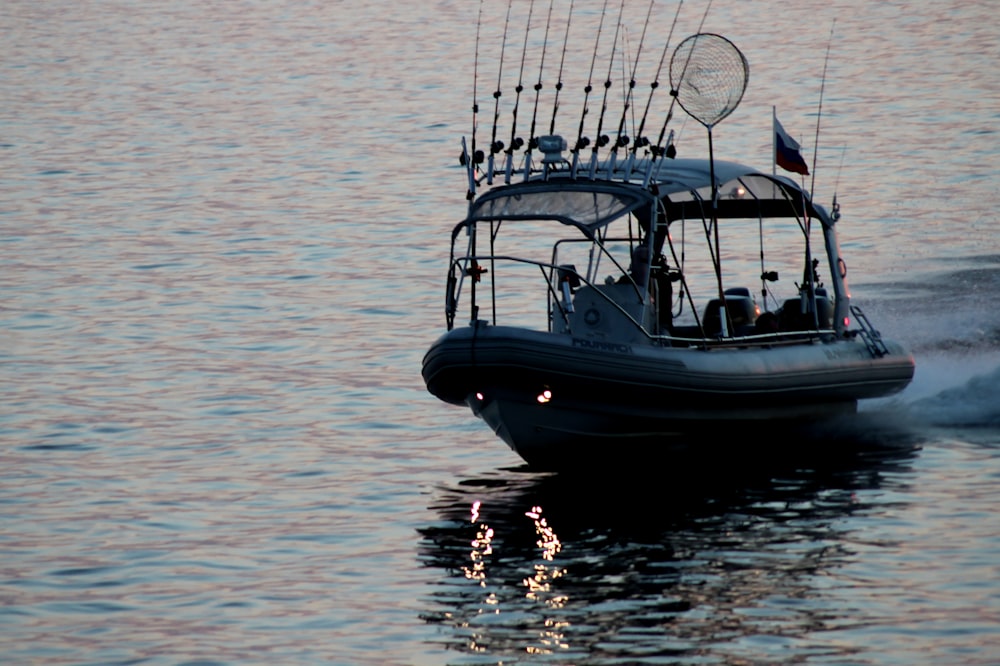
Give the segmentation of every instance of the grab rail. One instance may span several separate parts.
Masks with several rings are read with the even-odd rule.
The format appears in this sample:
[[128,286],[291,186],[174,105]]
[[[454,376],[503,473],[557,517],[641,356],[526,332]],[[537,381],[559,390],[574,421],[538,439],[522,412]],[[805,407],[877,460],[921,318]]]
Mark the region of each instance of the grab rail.
[[850,310],[854,319],[858,322],[859,328],[858,332],[873,357],[880,358],[890,353],[883,340],[879,331],[874,328],[860,307],[852,304]]

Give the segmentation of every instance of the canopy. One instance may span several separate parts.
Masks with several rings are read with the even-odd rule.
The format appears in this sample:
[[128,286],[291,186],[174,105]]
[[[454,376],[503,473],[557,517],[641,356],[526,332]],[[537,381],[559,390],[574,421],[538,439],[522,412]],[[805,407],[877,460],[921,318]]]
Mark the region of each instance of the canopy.
[[[790,178],[767,175],[738,163],[715,161],[715,172],[718,189],[718,201],[715,216],[721,218],[813,217],[828,225],[833,223],[824,210],[812,204],[807,193]],[[706,218],[712,215],[712,194],[708,160],[676,160],[677,165],[669,164],[656,173],[658,177],[655,186],[663,201],[668,222],[678,219]]]

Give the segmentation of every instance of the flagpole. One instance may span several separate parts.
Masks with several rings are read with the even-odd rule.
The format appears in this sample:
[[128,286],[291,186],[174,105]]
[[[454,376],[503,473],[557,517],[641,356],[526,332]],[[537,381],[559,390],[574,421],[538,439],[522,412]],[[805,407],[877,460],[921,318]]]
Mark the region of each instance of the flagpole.
[[772,176],[776,178],[776,159],[777,149],[776,126],[776,106],[772,104],[772,133],[771,131],[772,139]]

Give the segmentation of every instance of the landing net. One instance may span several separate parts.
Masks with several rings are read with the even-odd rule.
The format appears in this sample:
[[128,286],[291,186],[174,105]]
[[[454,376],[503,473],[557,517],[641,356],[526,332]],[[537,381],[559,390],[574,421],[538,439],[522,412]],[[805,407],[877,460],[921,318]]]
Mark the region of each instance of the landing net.
[[678,102],[685,111],[709,129],[732,113],[741,101],[749,79],[749,65],[744,55],[734,44],[724,37],[710,33],[698,33],[687,38],[679,44],[673,55],[670,66],[671,85]]

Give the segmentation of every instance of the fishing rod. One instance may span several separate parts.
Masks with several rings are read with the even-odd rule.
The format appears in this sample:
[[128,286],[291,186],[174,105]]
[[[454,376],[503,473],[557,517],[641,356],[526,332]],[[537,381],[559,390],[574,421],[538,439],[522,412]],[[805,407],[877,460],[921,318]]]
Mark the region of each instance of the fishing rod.
[[556,92],[553,107],[552,117],[551,119],[549,133],[551,135],[555,133],[555,127],[556,117],[559,107],[559,100],[560,92],[563,87],[563,70],[567,48],[574,2],[571,0],[569,10],[567,17],[566,29],[558,76],[558,80],[555,86]]
[[508,0],[508,6],[503,35],[497,81],[497,86],[493,96],[495,100],[495,108],[490,149],[490,154],[488,160],[487,183],[492,185],[493,181],[495,155],[502,151],[504,147],[503,142],[497,140],[497,130],[499,119],[499,108],[500,98],[502,94],[501,87],[503,64],[511,10],[513,0]]
[[617,49],[618,37],[620,33],[625,0],[622,0],[609,63],[608,72],[604,85],[604,93],[601,112],[599,117],[595,139],[592,150],[590,169],[590,178],[593,179],[596,174],[599,148],[610,142],[610,138],[602,133],[603,122],[607,108],[607,99],[609,90],[612,84],[611,75],[613,69],[615,56]]
[[524,177],[527,179],[530,173],[531,167],[531,152],[538,144],[538,139],[535,134],[540,92],[543,87],[543,72],[549,32],[553,8],[554,4],[554,0],[550,0],[550,5],[546,24],[539,69],[539,73],[538,82],[534,85],[535,95],[535,99],[530,131],[529,136],[528,148],[525,155]]
[[[650,0],[649,7],[638,47],[629,78],[627,91],[615,141],[611,149],[611,161],[609,167],[609,175],[613,173],[619,147],[627,146],[630,140],[628,136],[624,134],[624,128],[627,118],[627,113],[631,105],[636,83],[635,77],[652,11],[655,0]],[[634,126],[634,115],[633,117],[633,128]]]
[[[811,245],[811,218],[803,201],[803,221],[805,240],[805,264],[803,272],[803,282],[800,289],[808,302],[809,309],[813,315],[814,324],[819,327],[819,317],[816,302],[816,290],[819,285],[816,267],[819,261],[812,258]],[[812,203],[816,176],[816,169],[821,118],[822,114],[822,107],[829,56],[833,38],[835,24],[836,20],[834,19],[831,29],[824,61],[817,115],[817,121],[814,142],[813,160],[809,196],[809,201]],[[803,191],[803,199],[805,195]]]
[[579,124],[577,140],[572,150],[573,154],[573,158],[571,170],[571,175],[575,178],[578,166],[579,152],[589,144],[589,139],[583,136],[585,118],[589,111],[588,104],[589,96],[592,90],[592,81],[600,39],[606,14],[607,4],[608,0],[604,0],[600,21],[597,33],[590,71],[587,84],[584,89],[585,95],[584,101]]
[[477,95],[478,79],[478,61],[483,7],[486,0],[481,0],[477,22],[477,27],[474,57],[474,69],[472,99],[473,98],[472,110],[471,157],[466,150],[465,139],[462,140],[462,155],[461,164],[467,167],[468,175],[468,181],[467,200],[471,201],[475,198],[476,184],[475,172],[477,164],[481,164],[483,160],[483,155],[481,151],[477,151],[476,145],[476,139],[478,124],[478,114],[479,108]]
[[814,191],[818,150],[818,143],[819,139],[823,100],[825,88],[825,83],[830,52],[832,44],[836,19],[834,19],[831,25],[830,35],[824,60],[824,64],[821,82],[821,86],[817,116],[816,132],[814,141],[813,164],[810,187],[810,200],[812,200]]
[[524,142],[521,138],[516,136],[517,118],[519,107],[520,95],[524,88],[523,83],[523,75],[531,23],[531,17],[533,12],[534,0],[531,0],[529,7],[529,12],[526,24],[524,43],[522,53],[521,64],[518,83],[515,89],[516,95],[512,116],[511,139],[506,151],[505,184],[509,184],[511,179],[514,152],[520,148]]
[[641,118],[639,126],[635,134],[635,139],[632,146],[629,164],[626,170],[626,178],[628,177],[632,162],[637,155],[638,149],[649,144],[649,139],[643,136],[643,133],[651,105],[654,94],[660,85],[659,80],[662,70],[672,39],[673,33],[678,21],[680,12],[683,5],[683,0],[681,0],[678,5],[668,36],[663,48],[657,70],[653,81],[650,85],[650,92],[646,104],[644,112]]
[[[675,155],[676,150],[672,142],[674,133],[671,129],[667,146],[665,148],[661,148],[666,133],[666,129],[673,116],[674,107],[677,101],[677,91],[672,89],[671,94],[672,100],[662,127],[656,144],[651,150],[652,157],[650,163],[655,162],[658,156],[664,156],[671,158]],[[698,33],[701,33],[711,7],[712,0],[709,0],[698,28]],[[686,62],[681,77],[682,80],[688,63]]]

